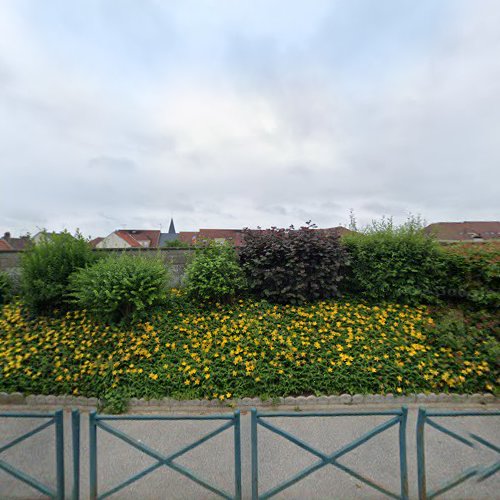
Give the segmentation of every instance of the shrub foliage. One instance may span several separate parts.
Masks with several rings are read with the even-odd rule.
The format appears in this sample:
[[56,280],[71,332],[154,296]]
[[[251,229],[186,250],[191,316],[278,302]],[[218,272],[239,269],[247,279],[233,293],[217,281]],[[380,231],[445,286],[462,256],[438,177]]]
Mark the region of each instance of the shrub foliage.
[[442,293],[443,283],[446,276],[446,257],[438,242],[424,233],[422,225],[418,219],[411,218],[401,226],[394,225],[391,219],[384,219],[371,225],[360,232],[347,235],[344,240],[349,252],[350,260],[349,276],[345,283],[347,292],[368,300],[381,302],[388,301],[411,304],[435,302]]
[[229,243],[205,242],[198,248],[194,257],[187,267],[184,282],[188,294],[192,299],[203,302],[229,302],[239,293],[245,289],[245,280],[243,272],[239,264],[235,250]]
[[6,302],[11,298],[12,288],[12,281],[10,277],[6,272],[0,271],[0,305]]
[[240,259],[248,280],[250,290],[258,296],[272,302],[297,304],[303,302],[335,297],[339,295],[339,284],[342,279],[345,266],[347,262],[347,255],[338,235],[334,232],[316,229],[314,225],[307,223],[307,225],[296,230],[292,225],[286,229],[273,228],[263,231],[244,230],[244,244],[240,252]]
[[94,261],[95,257],[90,246],[81,234],[77,232],[75,236],[66,231],[59,234],[47,235],[38,243],[30,246],[23,254],[21,260],[21,285],[24,299],[34,312],[46,312],[63,307],[67,304],[69,280],[70,275],[77,270],[84,267]]
[[96,316],[112,321],[116,321],[138,316],[152,308],[165,302],[168,296],[169,274],[162,260],[140,256],[122,255],[118,257],[112,256],[97,261],[94,265],[80,270],[71,276],[71,295],[75,303],[83,309],[87,309]]
[[447,285],[443,288],[446,297],[455,301],[462,301],[478,309],[482,308],[496,310],[500,309],[500,242],[487,242],[485,243],[459,243],[445,246],[444,250],[447,257]]

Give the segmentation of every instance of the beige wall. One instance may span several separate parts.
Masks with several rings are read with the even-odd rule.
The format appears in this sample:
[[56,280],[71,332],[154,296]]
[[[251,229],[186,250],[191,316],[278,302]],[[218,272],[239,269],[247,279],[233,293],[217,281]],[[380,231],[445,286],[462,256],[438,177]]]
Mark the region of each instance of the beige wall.
[[130,248],[130,244],[120,237],[113,232],[96,245],[96,248],[105,249],[119,249]]

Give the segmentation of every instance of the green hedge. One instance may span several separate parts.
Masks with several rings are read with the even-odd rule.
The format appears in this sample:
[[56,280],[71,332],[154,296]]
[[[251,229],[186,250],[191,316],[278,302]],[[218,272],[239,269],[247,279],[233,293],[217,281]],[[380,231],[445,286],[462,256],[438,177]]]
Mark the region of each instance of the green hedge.
[[439,243],[424,233],[419,220],[411,219],[399,226],[394,225],[390,218],[374,223],[360,232],[347,235],[342,239],[348,250],[350,259],[349,272],[343,288],[347,293],[372,302],[384,302],[388,301],[411,304],[436,302],[442,294],[443,286],[446,279],[448,266],[447,257]]
[[483,243],[458,243],[444,246],[448,266],[447,273],[447,281],[443,288],[443,295],[450,300],[467,304],[478,309],[482,308],[496,310],[500,308],[500,242],[485,242]]

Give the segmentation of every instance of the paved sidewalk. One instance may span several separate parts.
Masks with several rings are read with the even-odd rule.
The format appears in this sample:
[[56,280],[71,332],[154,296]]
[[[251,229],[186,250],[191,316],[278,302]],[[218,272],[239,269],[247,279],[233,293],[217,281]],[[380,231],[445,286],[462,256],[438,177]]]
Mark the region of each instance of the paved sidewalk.
[[[331,453],[388,418],[384,417],[338,417],[332,418],[272,419],[274,424],[292,433],[321,451]],[[399,461],[397,427],[393,427],[343,457],[340,462],[394,492],[399,491]],[[426,451],[429,483],[431,488],[468,467],[477,464],[492,464],[499,456],[484,447],[472,449],[431,428],[426,429]],[[316,457],[259,426],[260,490],[265,491],[316,461]],[[375,490],[331,466],[326,466],[274,497],[279,499],[387,498]],[[175,451],[221,425],[221,421],[187,422],[140,422],[112,423],[163,454]],[[226,431],[180,458],[179,463],[190,468],[210,482],[228,491],[233,491],[233,429]],[[130,499],[200,499],[219,498],[178,473],[164,466],[109,498]],[[98,448],[99,491],[105,491],[155,461],[106,433],[98,430]],[[55,485],[53,445],[54,428],[50,428],[2,454],[1,459],[48,483]],[[472,432],[496,444],[500,445],[500,417],[449,418],[446,426],[458,430]],[[481,483],[468,481],[439,498],[468,499],[500,499],[500,472]],[[416,441],[415,437],[417,405],[410,405],[407,433],[410,498],[417,498]],[[250,412],[245,408],[242,412],[242,458],[243,498],[251,498],[250,457]],[[43,497],[5,473],[0,471],[0,499],[34,499]],[[81,499],[88,499],[88,413],[82,413],[81,442]],[[0,446],[37,425],[31,420],[0,419]],[[65,443],[66,447],[67,495],[71,490],[71,420],[67,410]],[[317,408],[307,407],[305,411],[375,411],[389,408],[382,405]],[[432,408],[481,411],[498,409],[498,406],[471,405],[441,406]],[[0,411],[32,411],[26,408],[1,406]]]

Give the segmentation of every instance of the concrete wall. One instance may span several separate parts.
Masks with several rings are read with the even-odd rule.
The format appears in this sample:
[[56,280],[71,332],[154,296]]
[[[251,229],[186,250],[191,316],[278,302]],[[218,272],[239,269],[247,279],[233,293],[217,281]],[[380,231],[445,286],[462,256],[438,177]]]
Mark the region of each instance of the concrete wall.
[[[144,256],[153,258],[157,257],[161,258],[166,265],[168,265],[172,275],[172,285],[175,286],[179,285],[185,269],[187,261],[195,250],[179,248],[163,249],[131,249],[96,249],[93,251],[102,256],[109,255],[119,255],[124,253],[128,254]],[[0,251],[0,270],[9,272],[11,274],[18,274],[20,269],[20,260],[22,251]]]

